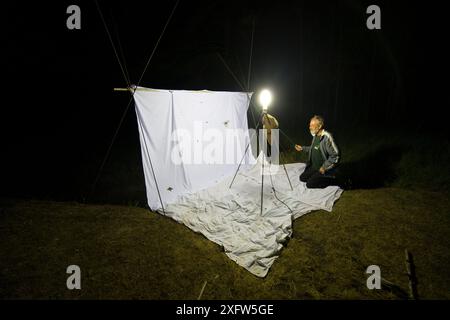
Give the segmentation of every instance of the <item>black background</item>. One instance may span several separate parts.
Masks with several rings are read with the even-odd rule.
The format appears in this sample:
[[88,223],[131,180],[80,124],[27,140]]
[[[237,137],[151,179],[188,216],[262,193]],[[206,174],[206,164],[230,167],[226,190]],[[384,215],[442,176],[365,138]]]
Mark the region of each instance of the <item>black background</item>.
[[[166,89],[242,91],[218,57],[219,53],[243,84],[247,82],[252,26],[255,21],[250,90],[256,92],[263,87],[271,88],[275,96],[273,111],[288,132],[306,131],[308,119],[314,114],[322,114],[334,131],[352,131],[362,128],[381,131],[396,127],[400,135],[416,132],[435,135],[436,139],[448,139],[447,110],[449,104],[448,91],[448,13],[443,1],[423,2],[399,1],[180,1],[171,21],[141,82],[142,86]],[[10,2],[2,4],[3,36],[1,131],[1,196],[78,199],[87,192],[86,186],[93,181],[121,117],[130,99],[129,94],[113,92],[113,87],[126,87],[125,81],[94,1],[72,1],[52,2]],[[124,59],[132,83],[137,83],[176,1],[99,1],[100,7],[117,48],[122,47]],[[139,154],[139,143],[134,111],[131,105],[120,130],[116,144],[123,156]],[[367,30],[366,25],[366,7],[375,3],[381,7],[382,30]],[[68,30],[66,26],[66,7],[75,3],[81,7],[81,30]]]

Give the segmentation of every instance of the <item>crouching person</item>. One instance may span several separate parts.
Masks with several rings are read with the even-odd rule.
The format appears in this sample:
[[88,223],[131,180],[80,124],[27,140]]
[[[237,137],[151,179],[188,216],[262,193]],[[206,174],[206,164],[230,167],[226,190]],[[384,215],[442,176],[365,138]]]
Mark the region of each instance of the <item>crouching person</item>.
[[307,146],[295,145],[295,150],[308,152],[308,161],[304,172],[300,176],[300,180],[306,183],[307,188],[324,188],[333,185],[339,185],[338,180],[336,176],[337,170],[336,168],[339,162],[339,151],[331,134],[324,129],[324,119],[320,116],[315,115],[310,121],[309,127],[311,134],[313,137],[311,146]]

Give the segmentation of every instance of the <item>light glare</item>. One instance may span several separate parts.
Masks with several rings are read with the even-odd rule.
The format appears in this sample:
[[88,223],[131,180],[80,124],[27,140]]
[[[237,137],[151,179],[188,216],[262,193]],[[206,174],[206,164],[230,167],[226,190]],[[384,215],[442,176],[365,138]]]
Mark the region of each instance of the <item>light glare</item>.
[[270,91],[266,89],[265,89],[261,91],[259,98],[261,104],[263,108],[263,110],[267,110],[268,107],[272,101],[272,96]]

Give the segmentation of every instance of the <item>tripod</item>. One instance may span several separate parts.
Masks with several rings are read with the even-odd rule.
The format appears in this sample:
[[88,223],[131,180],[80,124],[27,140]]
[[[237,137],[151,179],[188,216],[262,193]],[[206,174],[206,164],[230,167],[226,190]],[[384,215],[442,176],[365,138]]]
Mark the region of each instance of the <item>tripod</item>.
[[[260,214],[262,217],[263,211],[263,199],[264,191],[263,193],[264,183],[264,167],[265,159],[267,151],[267,146],[268,142],[267,143],[266,138],[263,145],[266,147],[260,146],[263,152],[261,164],[262,168],[261,169],[261,197]],[[251,138],[247,145],[243,156],[242,157],[238,167],[233,178],[229,187],[230,190],[239,171],[243,160],[249,148],[252,139]],[[266,111],[263,111],[261,117],[260,117],[255,129],[255,132],[257,132],[260,124],[263,117],[267,117]],[[284,162],[282,165],[289,183],[291,190],[293,190],[293,188],[288,174]],[[276,195],[274,186],[273,185],[272,176],[270,176],[275,197],[284,204]],[[272,164],[271,158],[269,161],[270,165]],[[291,212],[293,211],[288,207]],[[281,147],[281,142],[280,145]],[[269,169],[270,171],[270,166]]]

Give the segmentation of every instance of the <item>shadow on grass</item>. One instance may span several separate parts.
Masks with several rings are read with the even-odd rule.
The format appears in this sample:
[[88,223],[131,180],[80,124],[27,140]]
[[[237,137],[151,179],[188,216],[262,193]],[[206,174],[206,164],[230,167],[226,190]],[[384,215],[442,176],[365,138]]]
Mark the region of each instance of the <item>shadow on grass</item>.
[[344,189],[372,189],[384,187],[389,185],[396,180],[398,171],[396,167],[404,154],[408,152],[410,148],[404,145],[382,145],[373,151],[365,155],[360,159],[349,162],[343,162],[339,167],[339,173],[338,177]]

